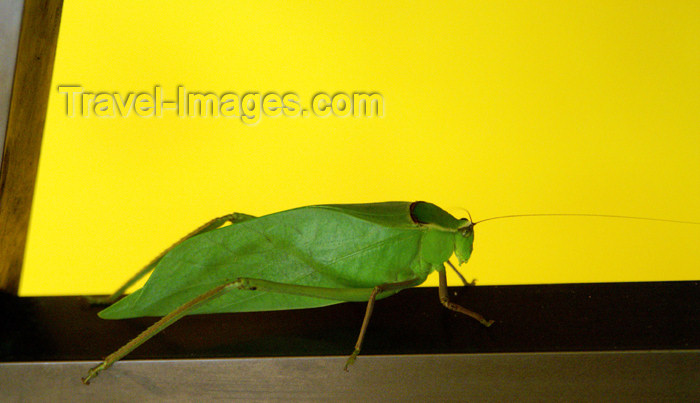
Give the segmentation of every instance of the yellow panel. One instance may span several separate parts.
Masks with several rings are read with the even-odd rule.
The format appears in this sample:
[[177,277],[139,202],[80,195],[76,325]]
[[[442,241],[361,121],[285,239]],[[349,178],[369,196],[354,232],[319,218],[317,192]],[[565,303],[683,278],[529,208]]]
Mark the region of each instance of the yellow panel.
[[[136,1],[102,2],[66,0],[60,36],[21,290],[23,295],[108,293],[162,249],[207,219],[234,211],[260,215],[307,204],[426,199],[462,216],[467,208],[475,220],[501,214],[561,212],[618,214],[700,221],[700,79],[700,9],[697,2],[489,2],[473,1],[435,2],[236,2]],[[559,218],[526,218],[490,222],[476,228],[475,254],[463,269],[482,284],[687,280],[700,278],[699,226],[605,219]],[[252,118],[179,115],[167,108],[151,117],[147,100],[159,90],[163,100],[176,101],[179,86],[191,93],[236,94],[295,94],[306,112],[269,118],[253,107]],[[317,94],[381,93],[383,116],[361,117],[315,116],[310,101]],[[65,86],[75,86],[104,100],[123,100],[144,92],[138,105],[100,111],[76,105],[71,117]]]

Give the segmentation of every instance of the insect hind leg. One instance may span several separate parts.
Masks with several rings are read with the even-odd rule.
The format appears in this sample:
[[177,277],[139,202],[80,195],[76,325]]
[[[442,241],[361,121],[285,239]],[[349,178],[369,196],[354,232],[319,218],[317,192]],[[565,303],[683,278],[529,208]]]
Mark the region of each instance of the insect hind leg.
[[85,299],[92,305],[106,305],[114,302],[127,292],[127,290],[138,281],[152,271],[160,260],[171,250],[185,241],[193,237],[219,228],[227,223],[236,224],[256,217],[254,216],[242,213],[233,213],[212,219],[191,232],[162,252],[144,267],[128,280],[118,289],[112,294],[108,296],[86,296]]

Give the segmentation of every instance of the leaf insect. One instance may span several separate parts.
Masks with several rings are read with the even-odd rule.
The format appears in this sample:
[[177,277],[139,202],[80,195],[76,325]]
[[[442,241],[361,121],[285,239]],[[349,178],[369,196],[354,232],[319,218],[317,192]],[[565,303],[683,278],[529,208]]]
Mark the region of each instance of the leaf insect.
[[[319,307],[345,302],[367,302],[366,312],[354,350],[346,361],[345,370],[354,362],[360,351],[375,301],[423,283],[431,272],[437,271],[439,276],[439,300],[446,308],[467,315],[488,327],[494,322],[449,300],[446,279],[446,266],[450,266],[467,283],[448,259],[455,254],[460,265],[470,258],[473,248],[475,222],[466,218],[458,219],[434,204],[419,201],[307,206],[258,217],[240,213],[234,213],[214,219],[195,230],[158,256],[111,296],[89,299],[94,303],[115,303],[97,314],[103,319],[119,319],[161,315],[162,318],[89,371],[83,382],[87,384],[100,373],[155,335],[184,316],[194,314],[280,310]],[[559,215],[598,216],[673,222],[682,221],[588,214],[533,214],[495,217],[479,221],[526,216]],[[142,288],[117,301],[131,285],[152,271],[151,276]]]

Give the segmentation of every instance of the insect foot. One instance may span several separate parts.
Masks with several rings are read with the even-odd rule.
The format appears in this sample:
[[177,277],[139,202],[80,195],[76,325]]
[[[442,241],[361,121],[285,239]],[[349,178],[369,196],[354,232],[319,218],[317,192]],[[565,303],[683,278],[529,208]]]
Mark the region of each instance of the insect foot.
[[344,371],[349,372],[348,367],[354,363],[356,359],[360,352],[360,350],[356,348],[353,352],[348,358],[346,362],[344,367]]
[[90,380],[94,378],[98,375],[101,370],[107,369],[108,365],[107,366],[105,362],[103,362],[98,365],[90,369],[87,376],[82,378],[81,377],[82,382],[86,385],[90,385]]
[[102,305],[108,305],[114,302],[114,300],[109,296],[84,296],[84,298],[87,302],[88,304],[93,306]]
[[447,308],[456,312],[462,313],[480,322],[483,326],[490,327],[494,322],[494,320],[487,320],[480,314],[465,308],[461,306],[451,302],[445,298],[445,299],[441,298],[441,303]]

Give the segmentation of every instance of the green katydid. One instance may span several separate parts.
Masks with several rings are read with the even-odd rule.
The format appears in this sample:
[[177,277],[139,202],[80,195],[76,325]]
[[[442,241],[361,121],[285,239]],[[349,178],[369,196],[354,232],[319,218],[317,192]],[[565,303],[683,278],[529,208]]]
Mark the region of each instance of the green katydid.
[[99,316],[106,319],[119,319],[146,316],[164,316],[160,320],[94,367],[83,380],[85,384],[153,336],[185,315],[195,314],[281,310],[318,307],[350,301],[367,302],[367,308],[356,345],[345,366],[352,364],[359,353],[375,301],[423,283],[434,270],[439,273],[439,298],[444,307],[470,316],[488,327],[494,322],[448,300],[445,265],[455,268],[448,260],[454,253],[461,264],[469,260],[473,247],[475,222],[465,218],[457,219],[436,205],[425,202],[385,202],[369,204],[325,205],[303,207],[259,217],[235,213],[215,219],[197,229],[160,255],[111,296],[94,302],[114,302],[139,278],[154,271],[143,287],[100,312]]

